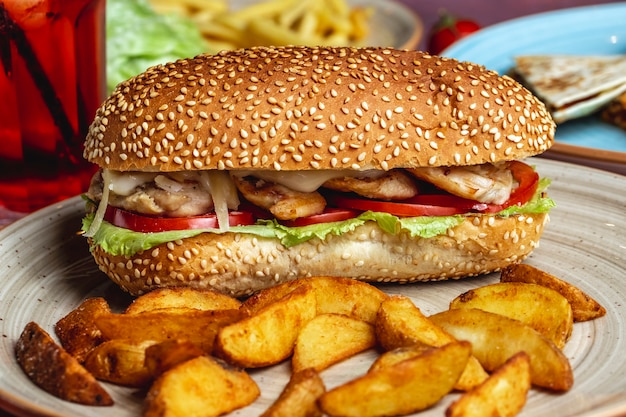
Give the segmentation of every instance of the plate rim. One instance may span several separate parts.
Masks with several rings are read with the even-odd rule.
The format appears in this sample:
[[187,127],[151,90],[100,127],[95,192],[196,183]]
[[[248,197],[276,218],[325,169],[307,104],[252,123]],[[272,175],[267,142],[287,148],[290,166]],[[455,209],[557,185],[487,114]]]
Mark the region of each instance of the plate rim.
[[[76,217],[82,209],[82,200],[79,195],[70,199],[38,211],[16,222],[0,232],[0,241],[10,233],[14,232],[25,225],[29,222],[37,218],[41,221],[53,218],[58,220],[62,216],[56,216],[60,209],[64,211],[66,216]],[[572,164],[545,159],[539,161],[535,160],[539,170],[541,170],[542,165],[546,165],[551,166],[553,171],[559,170],[565,172],[565,168],[577,171],[577,175],[582,175],[578,173],[583,169],[585,175],[589,175],[593,181],[606,181],[610,176],[612,181],[618,181],[626,184],[626,180],[605,171],[587,167],[582,167]],[[583,417],[593,417],[616,416],[620,412],[626,409],[626,396],[617,396],[611,403],[605,404],[603,403],[597,404],[602,411],[602,415],[592,410],[583,410],[576,416]],[[41,409],[35,404],[27,403],[28,408],[24,410],[6,410],[13,412],[19,411],[16,415],[27,417],[44,415],[49,416],[58,416],[59,414],[50,412],[46,409]],[[3,388],[0,392],[0,408],[4,408],[7,403],[18,406],[22,404],[21,398],[11,398],[7,399],[7,391]],[[563,179],[567,177],[564,172],[559,178],[564,184],[568,183]]]

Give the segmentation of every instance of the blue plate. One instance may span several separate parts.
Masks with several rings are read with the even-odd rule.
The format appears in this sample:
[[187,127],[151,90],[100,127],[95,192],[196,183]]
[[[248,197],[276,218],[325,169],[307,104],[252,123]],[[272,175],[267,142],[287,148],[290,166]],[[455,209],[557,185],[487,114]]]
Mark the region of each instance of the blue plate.
[[[602,5],[573,8],[527,16],[493,25],[457,42],[443,52],[442,55],[481,64],[502,74],[508,73],[514,65],[513,56],[532,54],[568,54],[587,55],[626,54],[626,2]],[[623,168],[626,163],[626,131],[601,121],[598,116],[591,116],[561,124],[557,127],[556,136],[557,142],[551,151],[575,157],[620,164]]]

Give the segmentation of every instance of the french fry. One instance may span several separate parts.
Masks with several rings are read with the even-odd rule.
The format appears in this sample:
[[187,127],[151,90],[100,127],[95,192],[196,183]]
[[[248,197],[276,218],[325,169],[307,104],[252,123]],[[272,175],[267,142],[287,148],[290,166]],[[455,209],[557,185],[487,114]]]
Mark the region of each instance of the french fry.
[[317,404],[317,400],[325,391],[325,386],[323,381],[315,370],[308,368],[297,372],[293,372],[289,381],[277,399],[260,417],[321,417],[322,413]]
[[372,325],[363,321],[339,314],[329,313],[318,315],[305,324],[299,333],[294,348],[292,360],[292,371],[297,372],[310,367],[319,372],[334,364],[375,346],[376,340],[374,329]]
[[99,383],[79,362],[52,339],[49,334],[36,323],[30,322],[25,327],[17,341],[15,348],[17,362],[31,381],[47,392],[61,399],[86,405],[101,406],[109,406],[114,404],[113,400],[108,393]]
[[293,45],[303,45],[310,43],[320,45],[327,44],[323,38],[312,35],[304,36],[299,33],[280,25],[272,19],[260,17],[251,21],[247,27],[244,47],[250,47],[260,45],[276,45],[280,44]]
[[423,354],[371,372],[327,392],[320,397],[319,403],[322,410],[330,416],[359,417],[370,417],[400,415],[412,413],[429,408],[451,391],[465,368],[471,353],[471,345],[467,342],[453,342]]
[[321,45],[350,46],[361,44],[370,31],[370,18],[372,14],[372,8],[358,5],[352,6],[345,0],[268,0],[250,3],[238,8],[229,8],[229,3],[225,0],[150,0],[156,11],[166,14],[173,13],[186,17],[196,23],[206,42],[208,52],[216,52],[223,49],[234,49],[250,46],[266,46],[295,44],[312,46]]
[[535,284],[516,282],[501,282],[472,289],[456,297],[450,304],[450,309],[463,308],[475,308],[503,315],[520,321],[535,329],[554,342],[561,349],[572,334],[573,327],[573,317],[571,305],[566,298],[556,291],[546,287]]
[[[387,350],[414,345],[419,343],[437,347],[455,341],[454,337],[424,315],[420,310],[408,297],[400,296],[393,296],[382,302],[377,317],[375,327],[377,339],[383,348]],[[488,376],[476,358],[470,357],[467,368],[455,386],[460,390],[468,390],[484,381]]]
[[200,356],[184,362],[165,372],[152,384],[146,396],[143,417],[184,416],[219,416],[250,404],[259,396],[260,391],[256,383],[246,372],[234,369],[207,356]]
[[485,381],[477,387],[463,394],[446,409],[446,417],[483,417],[488,416],[513,417],[521,411],[526,402],[527,395],[531,386],[530,375],[530,360],[526,352],[519,352],[510,358]]
[[241,316],[239,309],[215,310],[206,311],[185,309],[175,310],[169,309],[146,312],[139,314],[105,314],[96,318],[96,324],[107,340],[118,339],[126,339],[136,342],[150,340],[158,342],[174,339],[187,339],[208,353],[212,352],[217,334],[219,329],[238,320]]
[[246,368],[257,368],[271,365],[281,362],[292,354],[296,339],[302,327],[316,315],[316,299],[315,293],[310,285],[304,285],[297,288],[282,298],[260,310],[255,314],[220,329],[216,340],[216,354],[231,363]]
[[236,309],[240,308],[241,302],[235,298],[229,296],[209,289],[197,289],[186,287],[172,287],[170,288],[160,288],[138,297],[126,308],[125,314],[136,314],[144,312],[170,308],[182,308],[202,310],[213,310]]
[[145,349],[144,366],[152,377],[156,378],[161,374],[179,364],[196,357],[205,355],[205,352],[189,340],[179,339],[174,339],[152,344]]
[[147,386],[152,379],[152,375],[147,367],[144,366],[145,354],[145,349],[156,342],[148,340],[146,341],[134,342],[122,339],[115,339],[104,342],[93,349],[86,357],[84,364],[85,368],[97,379],[125,386],[134,387],[142,387]]
[[111,312],[109,305],[105,299],[101,297],[93,297],[85,300],[75,309],[70,312],[56,323],[54,328],[57,336],[64,349],[82,363],[89,351],[104,341],[104,339],[94,320],[100,315],[107,314]]
[[504,364],[507,360],[518,352],[523,351],[527,353],[530,358],[531,380],[534,385],[557,391],[567,391],[572,387],[574,379],[570,363],[567,358],[553,342],[534,329],[519,321],[497,314],[477,309],[456,309],[437,313],[429,318],[459,340],[466,340],[472,343],[474,355],[487,370],[492,371]]
[[579,322],[591,320],[604,316],[607,310],[599,303],[579,288],[567,282],[560,279],[553,275],[527,264],[513,264],[503,269],[500,278],[501,282],[523,282],[537,284],[555,290],[565,297],[569,302],[572,308],[574,322]]
[[301,285],[311,285],[315,293],[318,314],[332,313],[345,315],[373,324],[376,319],[377,312],[382,301],[389,297],[384,292],[372,285],[367,283],[348,278],[332,277],[312,277],[287,282],[260,292],[252,296],[243,302],[242,309],[246,314],[251,315],[268,305],[283,297]]

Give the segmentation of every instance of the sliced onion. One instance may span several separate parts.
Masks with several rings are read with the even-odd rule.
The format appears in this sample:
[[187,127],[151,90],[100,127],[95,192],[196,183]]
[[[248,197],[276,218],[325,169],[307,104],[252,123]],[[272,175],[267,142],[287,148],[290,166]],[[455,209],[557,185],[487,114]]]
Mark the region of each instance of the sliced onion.
[[239,205],[239,200],[236,188],[227,171],[212,170],[210,171],[203,171],[201,174],[202,183],[209,191],[212,197],[220,231],[229,231],[229,209],[236,210]]
[[103,184],[103,188],[102,197],[93,219],[92,223],[87,231],[84,235],[87,237],[92,237],[96,234],[100,227],[102,223],[108,204],[109,197],[112,186],[112,181],[113,177],[110,170],[104,169],[102,171]]

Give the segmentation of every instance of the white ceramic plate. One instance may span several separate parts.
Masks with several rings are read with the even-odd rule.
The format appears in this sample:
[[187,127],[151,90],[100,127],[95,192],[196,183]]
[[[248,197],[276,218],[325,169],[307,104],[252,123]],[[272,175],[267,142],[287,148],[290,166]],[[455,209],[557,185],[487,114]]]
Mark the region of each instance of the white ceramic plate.
[[[626,54],[626,3],[610,4],[567,9],[528,16],[493,25],[457,42],[443,52],[443,55],[478,63],[505,75],[514,65],[513,57],[517,55],[530,54],[567,54],[592,55]],[[596,115],[563,123],[557,127],[556,138],[557,142],[548,155],[562,159],[608,169],[626,174],[626,131],[603,122]]]
[[[526,261],[577,285],[606,307],[606,317],[590,322],[575,324],[573,335],[564,350],[574,369],[575,385],[568,393],[559,395],[533,390],[521,416],[615,416],[626,411],[626,362],[622,359],[626,348],[626,281],[623,274],[626,269],[626,193],[626,177],[545,159],[534,159],[539,172],[553,179],[549,192],[557,204],[540,246]],[[125,306],[130,300],[98,271],[89,255],[84,238],[75,235],[83,213],[83,202],[78,198],[47,208],[17,222],[0,232],[0,326],[2,337],[0,341],[0,406],[23,416],[140,416],[140,395],[132,390],[107,385],[117,404],[108,408],[88,407],[61,401],[37,388],[24,375],[14,359],[14,343],[28,321],[36,321],[53,335],[53,324],[88,296],[105,296],[117,309]],[[483,277],[457,281],[404,285],[386,285],[381,288],[389,293],[409,295],[427,315],[445,309],[452,298],[468,289],[497,280],[497,273]],[[289,367],[285,364],[252,372],[262,391],[262,397],[249,407],[231,414],[237,416],[259,415],[282,388],[287,379]],[[367,352],[322,373],[328,388],[364,372],[375,356],[374,352]],[[450,394],[435,407],[418,415],[427,417],[444,415],[444,409],[455,396]]]
[[370,32],[366,41],[367,46],[391,46],[401,49],[415,49],[418,45],[423,35],[423,24],[419,16],[410,9],[402,4],[391,0],[349,0],[350,4],[358,5],[368,7],[372,7],[375,11],[372,16]]

